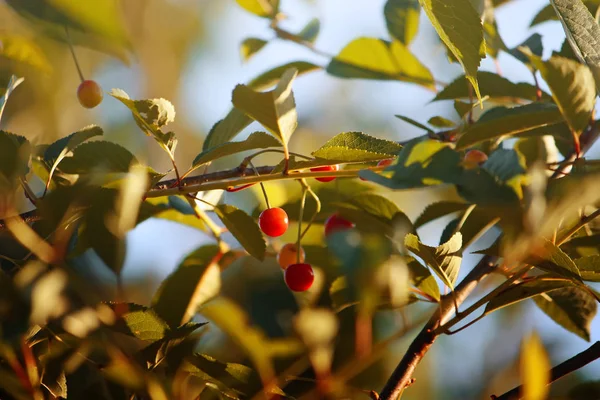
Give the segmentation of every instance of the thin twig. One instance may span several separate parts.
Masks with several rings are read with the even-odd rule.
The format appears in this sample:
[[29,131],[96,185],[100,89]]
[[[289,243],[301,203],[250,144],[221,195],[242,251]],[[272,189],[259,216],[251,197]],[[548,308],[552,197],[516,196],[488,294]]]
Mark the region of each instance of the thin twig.
[[[570,373],[575,371],[600,358],[600,341],[596,341],[592,346],[560,364],[550,370],[550,379],[549,384],[565,376]],[[497,400],[506,400],[521,399],[522,386],[518,386],[507,392],[499,396],[492,395],[490,399]]]

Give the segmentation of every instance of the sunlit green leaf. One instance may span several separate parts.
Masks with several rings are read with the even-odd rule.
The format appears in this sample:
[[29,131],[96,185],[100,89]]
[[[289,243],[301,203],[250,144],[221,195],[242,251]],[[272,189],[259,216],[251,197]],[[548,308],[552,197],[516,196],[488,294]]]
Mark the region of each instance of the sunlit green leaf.
[[421,265],[418,261],[412,259],[408,262],[408,266],[413,284],[416,288],[422,291],[426,294],[430,296],[437,301],[441,300],[440,299],[440,294],[438,285],[435,279],[427,268]]
[[486,306],[485,313],[488,314],[499,309],[536,296],[542,294],[569,287],[573,285],[570,281],[565,279],[566,280],[553,280],[549,281],[537,280],[522,282],[513,285],[498,294],[490,300]]
[[240,51],[241,57],[243,61],[248,61],[251,57],[262,49],[268,42],[268,41],[258,38],[247,38],[241,43],[240,47]]
[[[600,282],[600,255],[593,255],[575,259],[574,261],[580,273],[583,280],[586,281]],[[589,237],[585,237],[582,239],[586,239]],[[598,237],[594,240],[597,241]],[[573,242],[572,239],[569,243]]]
[[219,217],[226,227],[240,243],[249,254],[260,260],[264,259],[266,248],[266,243],[260,230],[255,220],[243,211],[231,205],[218,205],[214,210],[217,216]]
[[239,5],[246,10],[258,16],[267,18],[271,18],[277,13],[279,0],[235,0]]
[[529,263],[536,266],[541,269],[565,277],[579,280],[580,276],[580,273],[574,261],[563,251],[548,239],[543,242],[543,249],[539,250],[533,256]]
[[392,37],[406,45],[410,44],[417,33],[419,26],[420,6],[418,0],[388,0],[384,7],[384,15],[388,31]]
[[404,243],[406,248],[422,259],[440,278],[447,286],[453,289],[455,283],[458,275],[462,259],[460,252],[462,244],[462,237],[460,233],[456,233],[449,241],[437,247],[428,246],[423,244],[416,235],[410,234],[406,235]]
[[456,123],[450,120],[443,117],[438,116],[434,116],[428,120],[428,124],[440,128],[451,128],[457,125],[456,124]]
[[159,317],[153,309],[131,303],[111,303],[111,307],[121,309],[124,307],[128,310],[122,316],[123,327],[119,321],[114,328],[119,331],[130,334],[142,340],[150,342],[154,342],[163,338],[170,329],[166,322]]
[[396,142],[377,138],[360,132],[345,132],[335,136],[318,149],[312,153],[313,156],[326,160],[344,162],[361,162],[374,161],[389,158],[395,156],[403,147]]
[[384,80],[396,80],[410,82],[433,88],[433,77],[429,71],[409,50],[405,45],[398,41],[390,42],[375,38],[362,37],[352,41],[342,49],[340,53],[333,58],[327,67],[327,72],[332,75],[343,78],[354,78]]
[[30,65],[46,73],[53,71],[50,63],[43,51],[35,42],[27,37],[15,34],[3,33],[0,36],[0,56],[8,59]]
[[477,98],[482,98],[480,92],[477,80],[477,71],[481,60],[485,55],[485,46],[481,19],[469,0],[418,0],[441,39],[463,67],[467,80],[472,84]]

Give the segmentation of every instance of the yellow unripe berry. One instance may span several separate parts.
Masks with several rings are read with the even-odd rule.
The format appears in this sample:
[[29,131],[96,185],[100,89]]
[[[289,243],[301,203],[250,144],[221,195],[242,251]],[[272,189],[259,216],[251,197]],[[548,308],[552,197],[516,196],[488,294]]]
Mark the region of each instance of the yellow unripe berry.
[[289,265],[299,263],[303,263],[305,260],[305,253],[304,249],[300,246],[300,256],[298,260],[298,249],[296,243],[288,243],[282,247],[277,256],[277,260],[282,269],[286,269]]

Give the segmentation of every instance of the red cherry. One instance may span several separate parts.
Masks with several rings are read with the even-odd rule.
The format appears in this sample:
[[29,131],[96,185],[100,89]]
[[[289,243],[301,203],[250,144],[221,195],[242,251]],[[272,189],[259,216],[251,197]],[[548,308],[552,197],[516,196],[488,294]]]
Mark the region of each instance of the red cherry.
[[286,269],[288,266],[298,262],[303,263],[305,259],[305,253],[304,249],[300,246],[299,262],[298,259],[298,248],[296,243],[288,243],[282,247],[277,256],[277,260],[282,269]]
[[345,219],[336,213],[332,215],[326,220],[324,225],[325,229],[325,235],[328,236],[334,232],[346,230],[351,229],[355,226],[353,223]]
[[383,159],[385,160],[380,160],[377,165],[379,167],[386,167],[390,165],[394,162],[394,159]]
[[[309,169],[313,172],[335,171],[339,171],[339,165],[327,165],[329,166],[316,167]],[[317,177],[315,179],[321,182],[328,182],[332,181],[336,178],[334,177]]]
[[308,290],[312,285],[314,281],[314,273],[313,269],[311,265],[306,263],[291,264],[284,272],[284,279],[288,287],[293,291],[298,292],[302,292]]
[[77,92],[77,96],[80,103],[83,107],[88,108],[93,108],[100,104],[103,98],[103,93],[101,88],[98,83],[92,80],[84,80],[79,86]]
[[287,213],[282,209],[277,207],[267,209],[262,212],[259,217],[259,225],[263,233],[271,237],[277,237],[283,235],[286,231],[288,227],[289,221]]

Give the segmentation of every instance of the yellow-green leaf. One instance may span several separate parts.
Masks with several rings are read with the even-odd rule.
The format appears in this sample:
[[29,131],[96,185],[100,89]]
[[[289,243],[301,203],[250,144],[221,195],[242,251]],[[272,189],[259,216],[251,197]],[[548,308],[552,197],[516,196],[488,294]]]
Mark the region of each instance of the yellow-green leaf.
[[243,211],[231,205],[218,205],[214,210],[225,226],[241,244],[248,253],[259,260],[264,260],[266,248],[266,243],[260,230],[255,220]]
[[279,0],[235,0],[239,5],[246,10],[260,17],[269,18],[273,16],[277,13]]
[[396,142],[377,138],[360,132],[345,132],[337,135],[328,141],[317,150],[311,154],[318,158],[334,161],[345,162],[363,162],[379,160],[396,156],[403,147]]
[[419,26],[420,6],[418,0],[388,0],[384,7],[384,15],[388,31],[392,37],[406,45],[410,44],[417,33]]
[[247,61],[255,54],[263,48],[268,42],[268,41],[259,38],[255,38],[251,37],[246,39],[241,43],[240,47],[240,51],[241,57],[243,61]]
[[456,233],[445,243],[437,247],[428,246],[423,244],[416,235],[412,234],[406,235],[404,243],[406,248],[422,259],[440,278],[452,290],[457,279],[462,259],[459,253],[462,245],[462,234]]
[[523,341],[521,347],[520,368],[522,387],[522,391],[519,396],[525,400],[546,400],[549,392],[548,385],[550,381],[550,362],[539,336],[532,334]]
[[44,72],[50,72],[52,68],[49,61],[41,48],[32,40],[24,36],[13,34],[4,33],[0,35],[0,56],[19,62],[30,65]]

